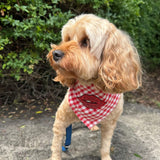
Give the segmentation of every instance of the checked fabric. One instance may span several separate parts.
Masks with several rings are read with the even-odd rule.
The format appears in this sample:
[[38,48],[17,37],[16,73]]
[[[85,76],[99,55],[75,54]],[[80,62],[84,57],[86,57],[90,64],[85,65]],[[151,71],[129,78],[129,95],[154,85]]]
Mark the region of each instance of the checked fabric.
[[103,91],[99,90],[96,89],[93,84],[86,86],[84,86],[80,84],[77,82],[73,87],[69,88],[69,102],[70,106],[79,119],[90,129],[97,124],[108,115],[111,113],[118,103],[120,98],[120,94],[112,94],[104,93]]

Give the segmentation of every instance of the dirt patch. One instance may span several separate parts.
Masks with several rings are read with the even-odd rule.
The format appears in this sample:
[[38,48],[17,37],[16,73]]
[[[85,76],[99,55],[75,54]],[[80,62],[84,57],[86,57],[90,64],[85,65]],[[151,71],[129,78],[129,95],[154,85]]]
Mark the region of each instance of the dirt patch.
[[125,94],[125,100],[129,101],[130,102],[136,102],[147,105],[148,106],[160,108],[160,70],[157,70],[157,71],[150,73],[144,73],[143,76],[142,87],[139,89],[135,91],[131,92]]

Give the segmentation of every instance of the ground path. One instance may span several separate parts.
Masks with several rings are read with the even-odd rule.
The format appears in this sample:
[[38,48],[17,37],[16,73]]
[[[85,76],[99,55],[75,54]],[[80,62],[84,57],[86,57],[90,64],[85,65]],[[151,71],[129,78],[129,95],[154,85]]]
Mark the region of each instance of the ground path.
[[[111,155],[113,160],[160,160],[160,110],[147,107],[137,104],[126,103],[124,108],[124,112],[119,120],[112,142],[112,148]],[[21,119],[15,119],[15,120],[0,118],[0,160],[47,160],[51,154],[50,148],[52,139],[52,127],[54,119],[48,116],[41,116],[38,118],[33,120]],[[79,123],[74,125],[73,126],[72,146],[71,144],[68,154],[63,154],[63,160],[100,160],[99,152],[100,144],[100,131],[92,132],[87,129],[83,124]]]

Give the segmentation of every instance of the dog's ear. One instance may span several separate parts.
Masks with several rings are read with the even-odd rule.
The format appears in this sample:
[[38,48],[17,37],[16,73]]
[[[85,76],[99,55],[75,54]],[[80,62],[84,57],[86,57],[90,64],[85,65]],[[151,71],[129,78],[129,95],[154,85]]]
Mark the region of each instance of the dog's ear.
[[112,24],[110,24],[110,30],[111,30],[107,37],[102,55],[102,59],[101,64],[99,70],[99,76],[101,79],[101,83],[102,81],[105,86],[105,88],[112,92],[120,93],[137,89],[141,84],[141,67],[139,57],[136,49],[131,41],[129,36],[125,33],[122,31],[118,29]]

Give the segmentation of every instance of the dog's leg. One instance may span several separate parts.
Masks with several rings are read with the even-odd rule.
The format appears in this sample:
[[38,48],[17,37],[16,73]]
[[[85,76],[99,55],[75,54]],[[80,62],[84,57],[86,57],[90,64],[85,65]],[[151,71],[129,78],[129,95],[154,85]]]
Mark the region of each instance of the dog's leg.
[[[63,136],[65,132],[65,124],[64,126],[63,121],[59,120],[59,118],[56,118],[55,122],[54,123],[53,129],[54,137],[52,143],[51,149],[52,151],[52,155],[51,160],[61,160],[61,152]],[[57,112],[58,114],[58,111]]]
[[114,131],[114,130],[116,126],[117,121],[123,110],[123,95],[122,95],[120,100],[117,106],[116,106],[115,110],[112,111],[108,117],[101,122],[101,160],[111,160],[110,154],[110,150],[111,142]]
[[52,155],[51,160],[61,160],[62,144],[63,137],[65,133],[66,129],[69,125],[77,120],[78,120],[76,116],[70,107],[68,103],[68,95],[66,95],[65,98],[58,109],[57,114],[56,112],[56,117],[53,127],[53,131],[54,135],[51,148],[52,152]]
[[111,160],[110,153],[111,140],[113,135],[114,130],[116,126],[116,121],[114,121],[113,120],[112,125],[110,121],[107,122],[110,124],[103,123],[101,127],[102,127],[101,130],[101,160]]

